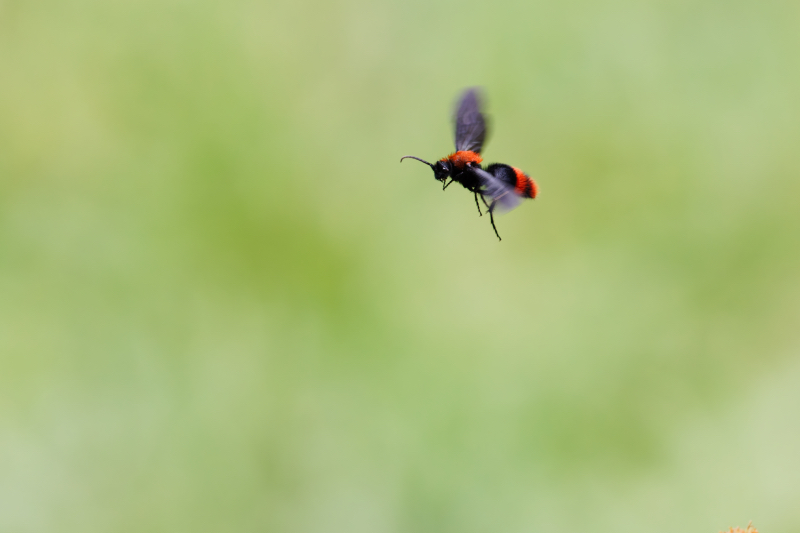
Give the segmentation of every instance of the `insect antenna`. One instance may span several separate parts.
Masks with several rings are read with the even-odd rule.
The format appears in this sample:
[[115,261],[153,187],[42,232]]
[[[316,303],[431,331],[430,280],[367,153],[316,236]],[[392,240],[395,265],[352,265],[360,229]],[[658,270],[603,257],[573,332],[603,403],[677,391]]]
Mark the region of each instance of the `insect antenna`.
[[420,158],[414,156],[408,155],[407,156],[403,156],[400,161],[401,163],[403,159],[409,158],[414,159],[419,161],[431,167],[432,168],[434,168],[434,165]]

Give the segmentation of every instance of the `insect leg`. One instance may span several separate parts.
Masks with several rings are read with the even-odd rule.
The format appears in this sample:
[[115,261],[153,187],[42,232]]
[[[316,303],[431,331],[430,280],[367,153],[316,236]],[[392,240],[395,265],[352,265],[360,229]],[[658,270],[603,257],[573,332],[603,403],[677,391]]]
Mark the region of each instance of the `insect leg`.
[[474,192],[473,190],[476,204],[476,206],[479,212],[479,216],[482,216],[482,214],[478,200],[478,194],[475,190]]
[[446,178],[444,182],[443,180],[443,190],[445,190],[454,180],[451,179],[449,182],[446,182]]
[[488,211],[489,211],[491,223],[496,235],[500,241],[502,240],[497,230],[493,217],[493,212],[495,204],[494,200],[489,207]]

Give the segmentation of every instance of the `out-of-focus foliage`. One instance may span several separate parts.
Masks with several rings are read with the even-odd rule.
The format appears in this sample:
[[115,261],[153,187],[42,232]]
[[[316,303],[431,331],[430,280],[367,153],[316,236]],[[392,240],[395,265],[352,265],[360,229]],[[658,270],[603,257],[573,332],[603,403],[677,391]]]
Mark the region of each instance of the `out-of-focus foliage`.
[[[486,531],[619,532],[715,531],[753,519],[764,532],[800,530],[800,329],[800,8],[792,1],[461,2],[84,0],[30,2],[3,0],[0,11],[0,530],[17,532],[204,531],[477,533]],[[428,168],[399,156],[442,157],[452,149],[449,116],[455,96],[467,85],[485,86],[494,125],[484,157],[522,167],[539,182],[542,196],[498,220],[501,244],[464,189],[441,191]]]

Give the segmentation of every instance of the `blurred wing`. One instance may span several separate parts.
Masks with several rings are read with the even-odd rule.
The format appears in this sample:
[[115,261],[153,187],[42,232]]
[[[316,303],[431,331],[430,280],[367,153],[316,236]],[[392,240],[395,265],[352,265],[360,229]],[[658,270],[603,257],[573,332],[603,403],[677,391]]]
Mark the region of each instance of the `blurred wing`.
[[515,208],[521,201],[520,196],[516,193],[515,188],[482,169],[478,168],[471,169],[478,177],[482,186],[481,194],[488,199],[490,204],[495,203],[495,210],[499,209],[502,212],[506,212]]
[[485,118],[481,111],[481,102],[479,93],[477,88],[471,88],[465,91],[459,102],[456,113],[455,140],[456,151],[472,151],[480,154],[486,135],[486,123]]

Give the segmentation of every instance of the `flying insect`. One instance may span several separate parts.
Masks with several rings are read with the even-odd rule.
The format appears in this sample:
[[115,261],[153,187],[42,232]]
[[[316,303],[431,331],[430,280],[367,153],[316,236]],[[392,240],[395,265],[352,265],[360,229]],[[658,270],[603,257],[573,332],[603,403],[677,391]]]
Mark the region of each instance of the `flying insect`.
[[519,169],[502,163],[495,163],[483,168],[481,152],[487,135],[486,119],[482,109],[482,100],[477,87],[465,90],[458,102],[455,115],[455,152],[433,163],[412,155],[403,156],[400,161],[409,158],[417,160],[431,167],[434,173],[434,178],[443,183],[443,190],[454,182],[460,183],[464,188],[473,193],[478,211],[482,215],[479,199],[483,202],[489,214],[492,226],[499,240],[502,240],[497,230],[493,217],[496,207],[508,211],[517,206],[522,199],[535,198],[538,193],[538,187],[535,181]]

